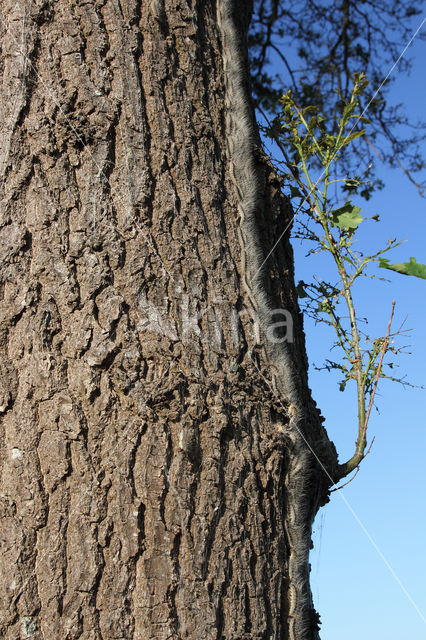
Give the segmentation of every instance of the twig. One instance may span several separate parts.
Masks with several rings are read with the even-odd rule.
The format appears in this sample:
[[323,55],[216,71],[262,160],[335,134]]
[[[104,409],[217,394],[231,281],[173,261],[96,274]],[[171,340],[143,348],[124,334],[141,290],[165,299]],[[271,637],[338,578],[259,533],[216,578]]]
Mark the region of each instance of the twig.
[[337,487],[333,489],[330,489],[329,493],[342,489],[354,480],[358,473],[360,468],[359,465],[356,468],[355,474],[347,481],[344,484]]
[[375,378],[372,392],[363,428],[363,438],[365,438],[368,423],[370,415],[374,400],[374,398],[378,383],[382,367],[383,359],[389,345],[389,339],[391,326],[393,318],[395,305],[395,301],[393,301],[392,306],[391,313],[387,329],[387,332],[383,344],[380,359]]

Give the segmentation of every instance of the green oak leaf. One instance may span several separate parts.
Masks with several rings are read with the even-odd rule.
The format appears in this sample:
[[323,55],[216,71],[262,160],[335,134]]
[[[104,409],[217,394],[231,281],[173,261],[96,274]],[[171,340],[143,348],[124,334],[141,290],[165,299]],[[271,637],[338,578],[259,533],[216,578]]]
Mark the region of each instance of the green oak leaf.
[[379,263],[379,267],[384,268],[395,271],[404,275],[408,275],[418,277],[426,280],[426,265],[417,262],[415,258],[410,257],[410,262],[390,264],[388,259],[380,258]]
[[365,129],[364,129],[360,131],[356,131],[347,136],[342,142],[342,146],[348,144],[355,139],[365,134]]
[[364,218],[359,214],[361,210],[359,207],[353,205],[349,202],[346,202],[343,206],[338,209],[333,210],[331,213],[331,221],[333,225],[338,227],[341,229],[356,229],[360,223]]

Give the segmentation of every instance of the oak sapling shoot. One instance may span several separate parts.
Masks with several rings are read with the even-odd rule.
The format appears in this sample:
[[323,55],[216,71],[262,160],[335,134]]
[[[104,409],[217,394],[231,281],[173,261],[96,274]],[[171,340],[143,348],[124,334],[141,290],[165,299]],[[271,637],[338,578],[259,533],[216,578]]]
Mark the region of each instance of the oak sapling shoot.
[[[282,154],[291,196],[298,204],[296,213],[302,210],[304,215],[298,218],[297,236],[312,243],[309,253],[327,252],[331,257],[336,269],[336,283],[330,283],[316,277],[312,283],[299,282],[297,291],[305,311],[318,322],[324,322],[334,329],[336,346],[340,349],[341,359],[337,361],[326,360],[325,369],[341,371],[340,390],[344,390],[349,382],[354,381],[356,385],[357,407],[357,436],[353,456],[338,467],[336,482],[356,470],[369,451],[367,447],[367,426],[379,379],[386,378],[406,383],[387,374],[388,368],[393,366],[388,356],[399,352],[394,345],[394,337],[401,332],[391,333],[391,326],[394,313],[394,302],[385,336],[373,338],[361,331],[354,300],[354,286],[361,277],[375,277],[369,270],[374,263],[382,267],[398,269],[399,265],[390,265],[384,255],[400,243],[391,238],[386,246],[371,255],[365,255],[354,247],[358,227],[366,220],[360,209],[347,196],[357,187],[366,182],[366,176],[350,176],[338,177],[339,161],[364,133],[369,121],[357,112],[360,98],[369,83],[364,74],[356,74],[349,100],[345,101],[341,95],[337,93],[336,108],[340,113],[335,131],[328,131],[326,122],[316,106],[299,107],[289,90],[281,99],[281,115],[263,131],[274,140]],[[345,201],[337,206],[335,200],[345,197]],[[402,264],[400,272],[407,273]],[[371,217],[377,222],[378,215]]]

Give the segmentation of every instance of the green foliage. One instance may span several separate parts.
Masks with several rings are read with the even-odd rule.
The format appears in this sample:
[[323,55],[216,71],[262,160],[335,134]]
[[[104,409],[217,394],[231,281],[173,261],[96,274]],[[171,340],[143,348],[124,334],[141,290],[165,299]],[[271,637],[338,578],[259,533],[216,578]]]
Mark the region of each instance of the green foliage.
[[361,210],[359,207],[353,205],[349,202],[346,202],[344,206],[334,210],[331,213],[331,224],[336,226],[340,228],[341,230],[346,229],[356,229],[361,222],[363,221],[363,217],[359,214]]
[[415,258],[411,257],[410,262],[389,264],[389,260],[381,258],[379,261],[379,266],[390,270],[395,271],[404,275],[410,275],[415,276],[422,279],[426,279],[426,265],[418,263]]
[[[294,99],[301,109],[316,104],[325,117],[329,134],[334,135],[338,132],[341,109],[336,108],[335,93],[336,89],[347,106],[350,102],[353,74],[362,69],[371,81],[359,95],[361,113],[367,106],[371,122],[365,121],[365,133],[359,127],[349,134],[348,144],[356,140],[349,153],[337,158],[340,173],[350,175],[360,172],[369,176],[368,183],[353,182],[345,189],[368,200],[374,191],[383,187],[383,182],[374,174],[377,158],[392,167],[400,167],[422,196],[426,194],[425,166],[420,147],[426,136],[426,123],[414,121],[406,115],[404,105],[393,103],[389,98],[392,83],[399,73],[408,74],[411,65],[409,51],[405,53],[405,47],[421,23],[421,17],[424,12],[424,3],[418,0],[343,0],[254,0],[254,13],[249,34],[249,49],[253,91],[259,112],[271,120],[280,112],[279,102],[283,87],[292,87]],[[416,39],[426,38],[424,29],[416,34]],[[398,59],[395,73],[388,74]]]
[[[359,113],[360,101],[369,84],[364,74],[355,74],[348,101],[338,91],[335,106],[338,116],[338,129],[331,127],[318,107],[313,105],[302,107],[289,90],[280,100],[281,112],[264,132],[273,138],[281,151],[292,198],[300,201],[297,211],[303,210],[305,216],[300,219],[297,235],[311,243],[310,253],[324,252],[332,258],[336,268],[336,282],[332,283],[316,278],[310,283],[298,282],[297,293],[306,312],[317,322],[322,322],[333,328],[341,359],[335,361],[327,360],[324,367],[328,370],[338,370],[342,376],[339,387],[344,392],[349,382],[355,382],[357,392],[358,434],[354,456],[339,468],[341,478],[355,469],[366,455],[366,433],[368,420],[379,378],[385,377],[399,381],[385,372],[394,366],[387,356],[399,352],[394,345],[394,334],[390,334],[390,321],[385,336],[371,337],[360,330],[360,322],[356,312],[353,294],[355,285],[360,277],[375,277],[369,270],[374,264],[406,274],[426,278],[426,267],[411,259],[410,263],[392,264],[383,256],[399,243],[391,239],[387,245],[371,255],[365,255],[355,248],[357,230],[366,218],[361,215],[361,208],[348,200],[338,208],[335,203],[351,184],[363,185],[362,176],[338,178],[337,171],[339,160],[347,154],[356,140],[366,134],[359,124],[365,120]],[[379,220],[376,214],[372,219]]]

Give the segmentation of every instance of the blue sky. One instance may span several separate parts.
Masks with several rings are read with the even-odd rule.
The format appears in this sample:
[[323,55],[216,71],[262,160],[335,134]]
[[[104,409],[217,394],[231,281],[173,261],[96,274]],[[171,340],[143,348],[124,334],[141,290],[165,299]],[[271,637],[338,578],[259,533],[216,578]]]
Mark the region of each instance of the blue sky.
[[[311,581],[315,605],[322,618],[322,640],[357,640],[361,637],[375,640],[426,639],[426,556],[425,549],[426,511],[425,506],[426,484],[426,390],[406,388],[384,380],[380,385],[377,396],[378,412],[372,412],[369,426],[370,436],[375,436],[375,442],[356,479],[341,491],[333,493],[329,504],[321,509],[314,526],[314,549],[311,555]],[[411,355],[398,356],[399,374],[415,384],[426,386],[426,337],[425,326],[426,304],[426,281],[386,271],[380,271],[390,282],[371,281],[365,284],[355,293],[360,315],[367,315],[378,336],[385,333],[392,301],[396,299],[395,328],[407,317],[405,326],[412,329],[410,336],[402,344],[410,344]],[[406,241],[390,254],[391,262],[406,261],[411,256],[426,264],[426,203],[400,170],[381,167],[379,173],[386,187],[361,206],[366,215],[380,214],[381,223],[363,222],[360,244],[367,250],[382,247],[391,236]],[[335,376],[325,371],[318,372],[311,367],[310,384],[315,398],[326,420],[325,425],[339,452],[341,462],[352,455],[356,436],[356,409],[354,388],[340,394]],[[403,102],[412,120],[424,119],[426,88],[424,69],[426,57],[426,42],[416,39],[407,53],[413,58],[414,66],[410,77],[395,68],[392,94],[396,102]],[[316,325],[305,318],[309,361],[318,365],[328,356],[333,337],[324,325]],[[307,248],[295,239],[296,278],[308,281],[324,267],[323,277],[327,280],[327,266],[314,257],[306,258]]]

